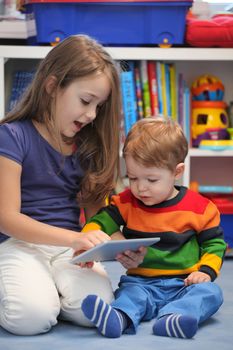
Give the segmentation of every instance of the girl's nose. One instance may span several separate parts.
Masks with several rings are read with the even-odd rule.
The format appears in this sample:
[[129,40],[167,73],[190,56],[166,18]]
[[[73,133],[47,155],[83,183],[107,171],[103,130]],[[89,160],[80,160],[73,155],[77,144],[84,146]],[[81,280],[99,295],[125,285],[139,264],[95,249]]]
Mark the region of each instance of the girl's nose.
[[96,117],[96,109],[94,108],[89,108],[87,112],[86,111],[86,116],[88,120],[88,122],[92,122]]

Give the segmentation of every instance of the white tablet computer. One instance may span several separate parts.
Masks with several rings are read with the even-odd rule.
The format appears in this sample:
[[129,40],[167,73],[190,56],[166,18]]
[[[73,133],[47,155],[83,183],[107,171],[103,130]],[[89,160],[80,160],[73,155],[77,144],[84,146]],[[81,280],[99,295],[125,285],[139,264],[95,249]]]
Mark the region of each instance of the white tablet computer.
[[118,253],[121,253],[127,250],[137,251],[139,247],[144,246],[150,246],[158,242],[161,238],[155,237],[153,238],[148,238],[117,240],[112,240],[101,243],[90,249],[76,256],[71,259],[71,263],[76,264],[76,263],[94,261],[110,261],[114,260]]

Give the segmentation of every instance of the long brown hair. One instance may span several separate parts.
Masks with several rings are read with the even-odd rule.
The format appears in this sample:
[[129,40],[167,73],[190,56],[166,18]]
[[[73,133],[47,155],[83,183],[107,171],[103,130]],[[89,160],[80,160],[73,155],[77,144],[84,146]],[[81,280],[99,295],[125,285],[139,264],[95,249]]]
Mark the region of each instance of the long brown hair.
[[22,98],[17,105],[1,122],[2,123],[20,120],[33,119],[40,123],[44,124],[50,133],[59,137],[56,133],[57,128],[56,123],[56,117],[54,113],[54,100],[46,90],[46,83],[48,78],[52,76],[56,78],[56,90],[67,88],[75,79],[95,74],[100,72],[106,74],[110,81],[111,87],[110,96],[98,112],[96,119],[92,123],[87,125],[76,135],[74,139],[68,140],[70,142],[75,142],[77,146],[77,150],[81,165],[84,171],[84,177],[81,184],[82,200],[83,205],[100,202],[109,194],[114,187],[119,167],[119,119],[121,111],[121,102],[118,66],[104,48],[95,40],[86,35],[75,35],[67,38],[53,48],[41,62],[31,84]]

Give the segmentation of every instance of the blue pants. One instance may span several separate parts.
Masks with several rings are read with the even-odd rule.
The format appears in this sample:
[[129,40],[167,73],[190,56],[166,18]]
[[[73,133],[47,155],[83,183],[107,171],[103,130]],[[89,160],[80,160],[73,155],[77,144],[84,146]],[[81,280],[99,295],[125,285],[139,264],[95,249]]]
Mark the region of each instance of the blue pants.
[[129,276],[123,275],[120,280],[119,287],[115,292],[115,300],[110,304],[115,308],[125,313],[130,320],[129,325],[125,333],[135,334],[138,326],[141,321],[148,321],[156,317],[158,318],[164,315],[174,313],[191,316],[195,318],[200,323],[206,320],[217,311],[223,302],[223,296],[220,287],[216,284],[211,282],[196,284],[186,287],[183,280],[179,278],[146,278],[135,276]]

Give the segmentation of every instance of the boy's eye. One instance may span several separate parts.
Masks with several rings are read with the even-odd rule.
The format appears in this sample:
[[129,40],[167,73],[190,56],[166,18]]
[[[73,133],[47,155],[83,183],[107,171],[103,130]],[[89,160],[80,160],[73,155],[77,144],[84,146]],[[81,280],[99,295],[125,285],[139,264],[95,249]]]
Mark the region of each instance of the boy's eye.
[[148,179],[148,183],[149,182],[153,183],[157,181],[156,179]]

